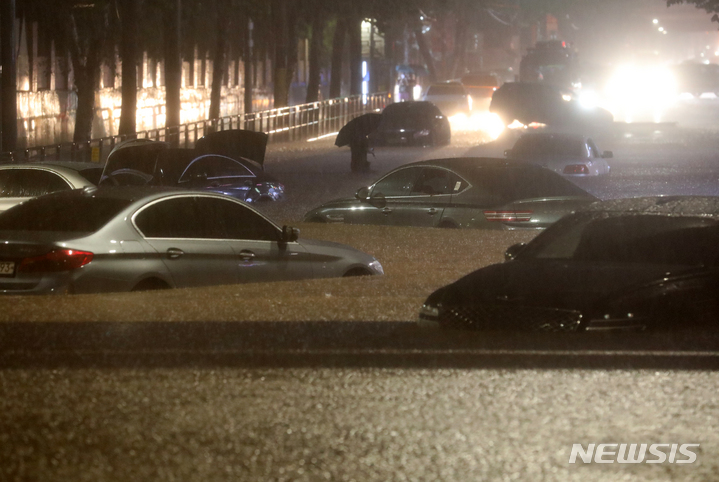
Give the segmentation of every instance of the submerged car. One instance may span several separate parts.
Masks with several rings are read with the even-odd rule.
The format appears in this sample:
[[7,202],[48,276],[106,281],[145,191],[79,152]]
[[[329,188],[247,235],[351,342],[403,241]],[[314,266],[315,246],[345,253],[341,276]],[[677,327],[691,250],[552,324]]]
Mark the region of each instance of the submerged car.
[[510,246],[505,255],[507,262],[482,268],[432,293],[419,311],[419,324],[432,326],[484,330],[550,331],[663,330],[696,328],[714,330],[719,326],[719,197],[652,197],[599,202],[564,218],[525,245]]
[[370,186],[358,190],[355,197],[331,201],[308,212],[304,221],[316,222],[395,225],[458,228],[514,229],[545,228],[569,212],[594,202],[596,198],[561,176],[544,168],[520,161],[490,158],[452,158],[415,162],[395,169]]
[[280,228],[249,205],[228,196],[200,191],[144,187],[109,187],[69,191],[38,197],[10,209],[0,215],[0,292],[8,294],[90,293],[191,287],[251,282],[382,274],[382,267],[376,259],[351,247],[329,242],[306,239],[298,240],[298,230],[287,226]]
[[491,98],[494,92],[501,86],[502,82],[498,75],[490,72],[474,72],[464,75],[461,79],[461,83],[472,97],[474,99]]
[[511,125],[515,120],[525,125],[537,123],[553,126],[563,126],[571,128],[580,127],[604,128],[610,126],[614,120],[614,116],[608,110],[598,107],[586,107],[572,97],[570,92],[554,85],[530,82],[506,82],[493,93],[489,110],[498,115],[505,125]]
[[448,144],[451,139],[451,127],[447,118],[435,104],[425,101],[409,101],[391,104],[384,108],[381,114],[382,116],[376,130],[369,135],[370,145],[404,145],[439,146]]
[[606,160],[613,157],[612,151],[600,152],[595,143],[591,138],[579,134],[540,132],[535,133],[527,133],[520,136],[513,148],[505,151],[505,156],[526,161],[543,166],[560,174],[571,177],[581,177],[605,175],[610,174],[610,166]]
[[115,146],[108,157],[99,186],[164,186],[206,190],[228,195],[247,202],[284,200],[284,185],[273,176],[265,172],[263,167],[267,134],[241,130],[231,130],[213,133],[199,139],[194,149],[171,148],[168,143],[143,139],[128,140]]
[[472,110],[472,98],[462,84],[458,82],[445,82],[439,83],[431,84],[423,96],[422,100],[431,102],[436,105],[445,116],[450,117],[460,114],[469,115]]
[[0,165],[0,212],[5,210],[28,199],[50,193],[94,186],[99,182],[103,167],[98,164],[86,162],[72,162],[54,161],[47,162]]

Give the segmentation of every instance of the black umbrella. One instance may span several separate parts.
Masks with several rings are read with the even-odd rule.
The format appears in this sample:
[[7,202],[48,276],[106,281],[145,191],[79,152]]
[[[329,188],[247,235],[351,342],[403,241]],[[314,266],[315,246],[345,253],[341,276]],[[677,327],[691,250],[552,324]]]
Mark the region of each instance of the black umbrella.
[[381,114],[377,113],[368,113],[359,116],[349,121],[338,133],[335,143],[336,146],[340,147],[348,145],[357,140],[360,140],[375,130],[376,130],[380,122]]

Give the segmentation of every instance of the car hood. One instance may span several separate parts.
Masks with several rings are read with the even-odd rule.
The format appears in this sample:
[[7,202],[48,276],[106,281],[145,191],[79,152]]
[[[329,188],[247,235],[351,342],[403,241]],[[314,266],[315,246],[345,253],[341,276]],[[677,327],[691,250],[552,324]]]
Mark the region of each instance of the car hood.
[[621,295],[637,287],[659,280],[691,271],[692,268],[672,266],[607,263],[580,263],[550,260],[516,260],[511,262],[489,266],[474,272],[462,278],[448,287],[445,296],[448,301],[464,304],[495,302],[507,302],[530,306],[537,306],[584,311],[590,309],[597,303],[609,297]]

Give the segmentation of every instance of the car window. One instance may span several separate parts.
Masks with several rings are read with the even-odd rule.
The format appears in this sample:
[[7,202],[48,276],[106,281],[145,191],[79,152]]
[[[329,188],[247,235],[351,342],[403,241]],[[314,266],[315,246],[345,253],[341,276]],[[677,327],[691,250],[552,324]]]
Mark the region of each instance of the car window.
[[418,195],[421,194],[435,195],[444,194],[451,194],[460,192],[467,187],[468,183],[456,174],[445,169],[433,168],[424,168],[412,190],[412,194]]
[[272,241],[277,241],[279,238],[279,231],[274,225],[252,210],[234,201],[215,198],[203,198],[203,209],[218,212],[227,239],[259,240]]
[[34,197],[54,192],[71,190],[72,186],[61,177],[51,172],[37,169],[6,169],[0,171],[0,197]]
[[547,231],[546,236],[537,239],[537,246],[530,250],[530,255],[536,258],[569,259],[590,262],[607,262],[681,265],[692,266],[716,264],[719,250],[719,225],[714,219],[687,217],[675,217],[651,215],[609,215],[605,217],[591,216],[582,213]]
[[420,174],[421,168],[405,168],[391,173],[376,183],[372,191],[371,195],[383,194],[385,197],[400,196],[407,196],[411,194],[414,183]]
[[250,177],[254,175],[244,166],[240,163],[232,159],[224,157],[211,155],[207,156],[203,156],[194,160],[186,169],[178,182],[188,182],[194,179],[199,178],[215,179],[225,177]]
[[185,238],[220,239],[225,237],[221,215],[217,210],[209,209],[207,205],[201,202],[198,196],[184,196],[176,198],[164,199],[154,203],[138,212],[134,220],[137,227],[144,236],[150,238]]
[[79,196],[72,198],[66,198],[60,203],[51,195],[33,199],[13,207],[4,212],[0,218],[0,231],[43,231],[77,233],[91,233],[97,231],[130,204],[128,200],[108,198],[97,198],[86,196]]
[[503,168],[480,167],[472,178],[473,188],[479,192],[489,201],[500,203],[505,203],[523,199],[528,199],[554,197],[591,197],[591,195],[563,177],[547,169],[541,168]]

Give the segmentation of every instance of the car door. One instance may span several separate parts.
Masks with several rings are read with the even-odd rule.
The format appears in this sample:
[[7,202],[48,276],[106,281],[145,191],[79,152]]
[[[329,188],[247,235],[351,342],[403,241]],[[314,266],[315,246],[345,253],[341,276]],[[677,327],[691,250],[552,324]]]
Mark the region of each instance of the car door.
[[173,277],[176,287],[187,287],[237,283],[236,256],[230,245],[226,241],[220,214],[204,204],[200,195],[179,195],[169,198],[163,198],[140,209],[133,217],[134,224],[145,240],[162,260]]
[[280,242],[281,232],[276,226],[254,210],[242,203],[217,197],[203,199],[206,209],[221,213],[222,221],[226,234],[226,241],[233,251],[235,259],[238,281],[243,282],[277,281],[310,278],[314,276],[311,255],[297,242]]
[[462,180],[455,174],[447,169],[435,167],[423,167],[407,196],[395,196],[388,205],[392,211],[388,216],[389,224],[396,225],[405,225],[427,227],[434,227],[438,226],[442,217],[444,210],[450,202],[452,194],[462,185]]
[[[352,217],[362,220],[357,222],[368,224],[381,224],[386,225],[401,224],[393,219],[399,213],[410,209],[409,200],[412,196],[412,189],[422,170],[421,166],[401,168],[392,172],[375,183],[370,190],[370,195],[367,201],[363,203],[363,209],[349,213]],[[404,213],[401,217],[405,217]]]

